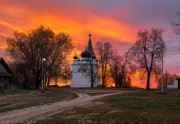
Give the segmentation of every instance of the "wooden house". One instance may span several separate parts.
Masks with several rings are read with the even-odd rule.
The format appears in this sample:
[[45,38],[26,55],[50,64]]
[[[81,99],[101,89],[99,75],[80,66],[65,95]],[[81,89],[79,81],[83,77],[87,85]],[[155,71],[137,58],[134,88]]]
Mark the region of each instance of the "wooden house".
[[0,87],[5,87],[9,86],[12,81],[12,78],[13,74],[11,70],[7,64],[2,57],[1,59],[0,57]]

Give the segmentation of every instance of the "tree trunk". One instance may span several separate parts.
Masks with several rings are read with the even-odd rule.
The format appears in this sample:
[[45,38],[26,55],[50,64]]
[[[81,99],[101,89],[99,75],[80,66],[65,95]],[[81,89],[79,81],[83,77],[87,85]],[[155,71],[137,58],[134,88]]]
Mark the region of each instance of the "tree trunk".
[[34,72],[34,76],[35,86],[36,89],[39,89],[42,79],[42,77],[40,77],[40,72],[39,74],[40,70],[39,72]]
[[55,77],[55,84],[57,87],[58,83],[58,79],[59,78]]
[[116,78],[115,84],[116,88],[117,88],[121,87],[119,85],[119,77],[117,73]]
[[118,88],[119,87],[117,78],[115,82],[115,87]]
[[47,76],[44,76],[44,87],[47,87]]
[[119,87],[118,80],[117,67],[115,70],[115,78],[114,76],[115,80],[115,87],[118,88]]
[[49,77],[51,76],[48,76],[47,81],[47,88],[50,84],[51,78]]
[[152,73],[148,72],[147,75],[147,79],[146,90],[149,90],[150,88],[150,74]]
[[102,79],[102,86],[105,87],[106,87],[105,84],[105,76],[103,74]]
[[36,79],[35,82],[35,88],[38,89],[39,89],[40,80]]
[[105,73],[104,66],[102,66],[102,87],[106,87],[105,80]]

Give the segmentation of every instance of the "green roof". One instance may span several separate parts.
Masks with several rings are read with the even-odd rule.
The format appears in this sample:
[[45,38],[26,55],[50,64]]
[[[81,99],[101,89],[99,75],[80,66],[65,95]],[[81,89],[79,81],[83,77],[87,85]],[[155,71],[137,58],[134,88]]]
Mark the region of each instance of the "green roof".
[[91,54],[93,56],[95,56],[92,44],[91,38],[91,34],[89,34],[89,39],[87,49]]

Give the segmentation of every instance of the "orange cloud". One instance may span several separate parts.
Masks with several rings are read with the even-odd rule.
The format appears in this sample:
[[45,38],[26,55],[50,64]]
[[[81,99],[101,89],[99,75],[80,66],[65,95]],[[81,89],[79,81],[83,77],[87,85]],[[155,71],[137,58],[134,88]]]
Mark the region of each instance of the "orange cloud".
[[[126,10],[120,11],[116,13],[112,13],[108,14],[99,12],[93,8],[87,7],[87,5],[82,5],[75,2],[70,3],[66,3],[66,1],[59,3],[59,1],[53,0],[40,1],[36,0],[24,1],[20,0],[16,1],[9,0],[5,0],[1,1],[0,8],[0,50],[2,51],[5,49],[6,45],[5,41],[7,37],[11,36],[14,30],[23,31],[27,31],[37,27],[37,26],[42,25],[48,26],[56,32],[60,32],[62,31],[71,35],[75,48],[79,57],[80,55],[80,51],[84,50],[87,44],[88,40],[88,33],[91,32],[92,36],[93,44],[99,41],[107,40],[113,44],[117,47],[117,43],[118,45],[119,53],[122,53],[128,49],[122,45],[125,43],[132,44],[136,39],[136,34],[140,27],[138,24],[133,24],[129,22],[122,21],[116,18],[117,17],[126,15],[131,12]],[[134,81],[134,85],[142,86],[138,82]],[[70,61],[72,62],[72,58],[74,54],[74,50],[70,57],[71,57]],[[0,53],[0,57],[4,55]]]

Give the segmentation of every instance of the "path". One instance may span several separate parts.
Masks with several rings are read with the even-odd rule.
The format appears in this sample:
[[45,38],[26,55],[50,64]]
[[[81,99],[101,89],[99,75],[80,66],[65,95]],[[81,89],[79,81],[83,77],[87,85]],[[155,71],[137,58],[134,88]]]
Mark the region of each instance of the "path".
[[7,123],[9,124],[19,122],[27,121],[27,120],[31,121],[40,120],[48,117],[57,113],[59,113],[65,110],[67,110],[71,109],[75,107],[79,107],[84,105],[90,102],[90,101],[98,99],[102,97],[118,94],[128,92],[135,92],[133,91],[122,91],[124,92],[119,92],[115,93],[105,94],[93,96],[90,96],[86,94],[82,93],[77,93],[79,97],[69,101],[63,101],[50,104],[37,106],[23,109],[15,110],[9,112],[1,113],[0,114],[0,124],[4,124]]

